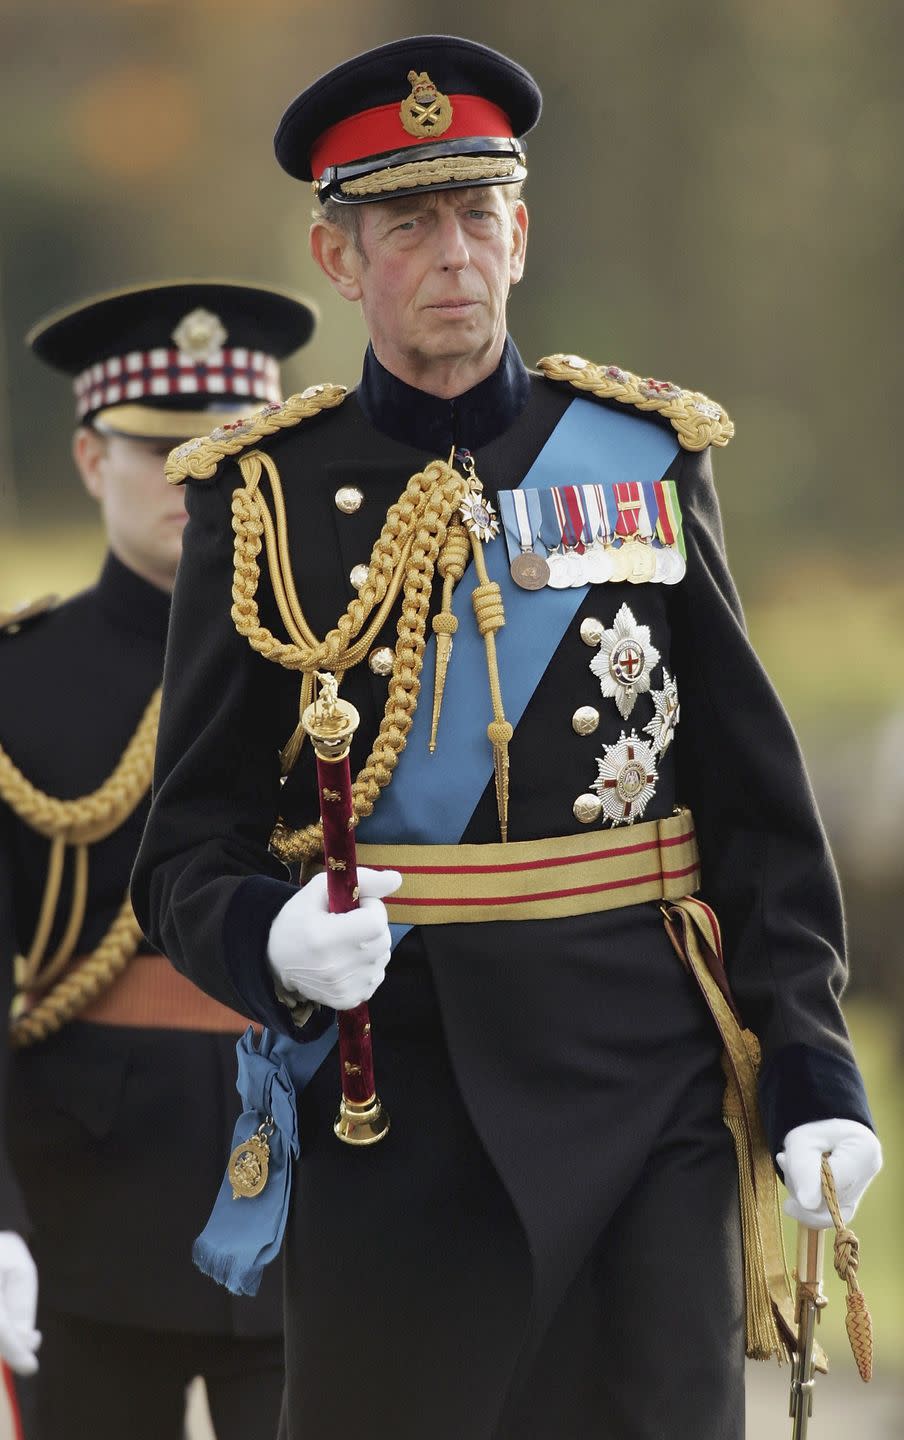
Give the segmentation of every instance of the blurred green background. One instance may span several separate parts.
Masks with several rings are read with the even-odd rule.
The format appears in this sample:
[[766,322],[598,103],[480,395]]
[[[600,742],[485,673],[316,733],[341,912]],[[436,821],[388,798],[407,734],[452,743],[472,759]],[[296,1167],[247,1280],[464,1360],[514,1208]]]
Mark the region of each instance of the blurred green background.
[[[886,1170],[860,1210],[864,1287],[876,1313],[881,1366],[904,1371],[902,1110],[904,933],[899,923],[904,847],[904,579],[900,565],[904,489],[896,475],[902,221],[899,151],[904,118],[900,63],[904,10],[890,0],[651,0],[632,6],[577,0],[540,10],[512,0],[460,0],[454,8],[427,0],[253,0],[3,0],[0,11],[0,291],[0,610],[49,589],[66,594],[91,580],[103,548],[90,501],[81,493],[69,459],[71,400],[66,384],[23,350],[22,332],[49,308],[121,283],[186,275],[217,275],[287,284],[316,298],[323,316],[318,336],[288,372],[290,389],[319,380],[356,381],[364,333],[357,315],[328,291],[306,253],[310,192],[287,178],[272,159],[271,136],[285,104],[320,71],[364,48],[407,33],[451,30],[508,50],[537,76],[545,94],[545,116],[529,143],[531,228],[527,280],[512,297],[511,328],[528,363],[553,350],[575,351],[704,390],[722,401],[737,422],[737,440],[716,458],[729,550],[755,640],[798,728],[846,887],[853,968],[849,1013],[889,1156]],[[837,1283],[827,1326],[837,1326],[844,1303]]]

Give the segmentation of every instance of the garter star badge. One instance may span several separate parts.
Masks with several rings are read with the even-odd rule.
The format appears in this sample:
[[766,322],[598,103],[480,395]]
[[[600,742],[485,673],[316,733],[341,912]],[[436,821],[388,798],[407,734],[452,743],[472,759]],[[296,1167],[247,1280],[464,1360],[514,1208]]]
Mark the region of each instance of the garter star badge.
[[660,659],[659,651],[651,644],[649,627],[638,623],[627,604],[622,604],[616,615],[612,629],[603,630],[599,643],[599,652],[590,662],[590,670],[599,679],[603,696],[614,699],[620,714],[626,720],[633,709],[637,696],[650,690],[650,673]]
[[641,816],[655,792],[658,777],[653,749],[633,731],[629,738],[622,732],[619,741],[606,747],[602,758],[597,758],[598,777],[591,787],[600,799],[604,817],[614,825],[631,824]]
[[643,733],[651,736],[654,751],[660,755],[665,753],[672,741],[680,716],[680,706],[675,678],[663,667],[663,690],[651,690],[651,698],[655,707],[655,716],[643,728]]
[[453,111],[449,98],[437,89],[427,73],[409,70],[407,78],[412,88],[411,93],[402,103],[400,109],[400,119],[403,127],[408,134],[423,139],[431,139],[443,134],[449,127],[452,121]]

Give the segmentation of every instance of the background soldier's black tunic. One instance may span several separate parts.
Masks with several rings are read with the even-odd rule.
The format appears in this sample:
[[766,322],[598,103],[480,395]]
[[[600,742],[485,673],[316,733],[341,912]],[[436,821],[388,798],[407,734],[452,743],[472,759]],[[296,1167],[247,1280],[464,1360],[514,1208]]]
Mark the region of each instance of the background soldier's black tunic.
[[[10,1055],[7,1136],[13,1166],[2,1166],[0,1226],[25,1233],[38,1263],[41,1312],[171,1334],[249,1339],[248,1362],[253,1369],[268,1352],[275,1365],[278,1339],[261,1349],[255,1340],[281,1335],[281,1303],[276,1275],[267,1276],[259,1299],[236,1301],[194,1269],[189,1252],[216,1195],[238,1110],[234,1035],[92,1024],[75,1020],[51,1037]],[[162,673],[170,598],[109,555],[97,585],[0,640],[0,742],[31,783],[62,800],[90,793],[108,777],[133,734]],[[0,935],[7,986],[12,951],[26,952],[35,927],[47,865],[48,843],[0,804]],[[122,903],[148,807],[146,799],[111,837],[91,847],[87,913],[75,954],[86,954],[97,945]],[[68,875],[58,913],[68,915]]]
[[[421,928],[403,940],[372,1003],[379,1090],[394,1119],[389,1140],[367,1153],[348,1153],[330,1135],[338,1081],[328,1061],[303,1096],[302,1147],[286,1260],[290,1435],[437,1437],[740,1436],[739,1381],[743,1349],[733,1157],[720,1118],[719,1046],[699,997],[671,951],[655,904],[570,920]],[[694,809],[703,856],[703,894],[720,915],[737,1000],[767,1050],[763,1101],[774,1141],[792,1124],[825,1116],[869,1117],[836,1000],[844,977],[842,921],[834,873],[791,728],[750,647],[726,564],[708,455],[680,451],[667,472],[677,483],[688,551],[688,576],[679,586],[589,586],[511,741],[511,840],[575,833],[572,802],[596,776],[595,756],[641,716],[642,698],[628,726],[599,692],[578,628],[586,615],[611,621],[626,600],[679,685],[681,720],[644,819],[666,816],[678,800]],[[314,819],[316,788],[307,756],[281,792],[276,754],[297,722],[298,678],[259,658],[232,627],[230,497],[239,473],[227,463],[214,482],[194,484],[168,654],[155,801],[134,877],[137,914],[175,963],[211,993],[289,1032],[288,1015],[275,1000],[264,954],[269,924],[292,890],[265,845],[276,812],[297,825]],[[339,408],[265,443],[284,480],[294,574],[311,628],[323,636],[352,597],[348,571],[367,559],[386,512],[412,474],[455,444],[471,449],[488,495],[519,484],[574,393],[525,374],[510,345],[496,374],[453,403],[408,388],[367,356],[363,386]],[[342,690],[363,715],[351,766],[363,763],[385,702],[386,684],[362,665],[347,675]],[[491,842],[499,837],[491,781],[462,839]],[[571,732],[572,711],[592,702],[603,718],[592,739]],[[352,517],[336,511],[334,491],[355,483],[366,499]],[[491,719],[485,678],[474,680],[475,725]],[[261,585],[262,622],[283,633],[265,585]],[[497,642],[505,694],[505,630]]]

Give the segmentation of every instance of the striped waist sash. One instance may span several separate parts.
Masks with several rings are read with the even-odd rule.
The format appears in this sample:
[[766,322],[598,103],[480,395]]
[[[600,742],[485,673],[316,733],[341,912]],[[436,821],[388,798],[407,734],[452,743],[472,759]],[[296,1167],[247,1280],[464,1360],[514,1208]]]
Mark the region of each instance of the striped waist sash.
[[399,870],[404,884],[386,901],[390,922],[409,925],[552,919],[595,913],[644,902],[685,897],[700,887],[700,866],[693,819],[689,810],[683,809],[669,817],[617,830],[521,842],[445,845],[357,845],[358,864]]

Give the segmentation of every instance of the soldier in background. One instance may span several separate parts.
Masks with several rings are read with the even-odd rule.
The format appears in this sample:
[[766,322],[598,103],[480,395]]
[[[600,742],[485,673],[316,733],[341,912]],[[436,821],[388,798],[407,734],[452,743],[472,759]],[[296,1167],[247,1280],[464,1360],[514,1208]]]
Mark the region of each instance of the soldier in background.
[[[740,1161],[757,1155],[757,1220],[778,1232],[771,1153],[783,1167],[795,1215],[816,1226],[831,1223],[819,1200],[820,1151],[829,1151],[844,1212],[850,1215],[881,1157],[838,1001],[846,970],[838,885],[792,730],[750,644],[725,555],[709,450],[734,434],[723,408],[696,391],[565,353],[527,370],[506,328],[507,293],[523,274],[528,225],[523,137],[540,117],[539,89],[516,62],[465,39],[422,35],[358,56],[313,82],[289,107],[276,134],[277,159],[318,198],[312,254],[340,296],[362,308],[370,340],[357,390],[321,385],[233,436],[185,444],[167,462],[171,478],[189,482],[186,557],[175,592],[153,804],[133,877],[135,908],[174,963],[214,995],[302,1042],[326,1032],[332,1013],[370,999],[379,1093],[393,1120],[387,1138],[356,1154],[334,1136],[337,1067],[323,1063],[298,1100],[301,1156],[286,1246],[287,1436],[457,1440],[741,1440],[745,1338],[752,1354],[781,1348],[762,1258],[745,1317],[736,1158],[721,1114],[724,1049],[755,1113],[754,1047],[728,1006],[722,954],[740,1014],[764,1047],[759,1096],[766,1130],[734,1124]],[[361,909],[331,915],[322,874],[296,888],[273,854],[312,863],[324,843],[317,812],[343,800],[341,788],[319,787],[296,725],[315,669],[331,673],[361,717],[351,750]],[[281,543],[261,551],[262,497],[286,521]]]
[[7,617],[0,636],[0,936],[5,997],[16,980],[8,1069],[7,1162],[0,1171],[0,1354],[21,1375],[38,1374],[21,1388],[30,1429],[44,1440],[91,1436],[98,1440],[181,1440],[187,1383],[204,1375],[217,1439],[274,1432],[283,1385],[281,1297],[273,1274],[255,1300],[234,1301],[193,1268],[190,1249],[210,1210],[236,1115],[235,1042],[248,1020],[190,986],[143,938],[127,899],[128,878],[147,811],[169,611],[186,516],[181,494],[164,483],[164,458],[175,441],[280,399],[279,360],[307,343],[316,319],[305,302],[273,288],[218,281],[181,281],[115,291],[54,314],[34,327],[27,339],[37,357],[73,378],[78,409],[72,453],[83,484],[100,507],[110,548],[96,584],[62,604],[38,603]]

